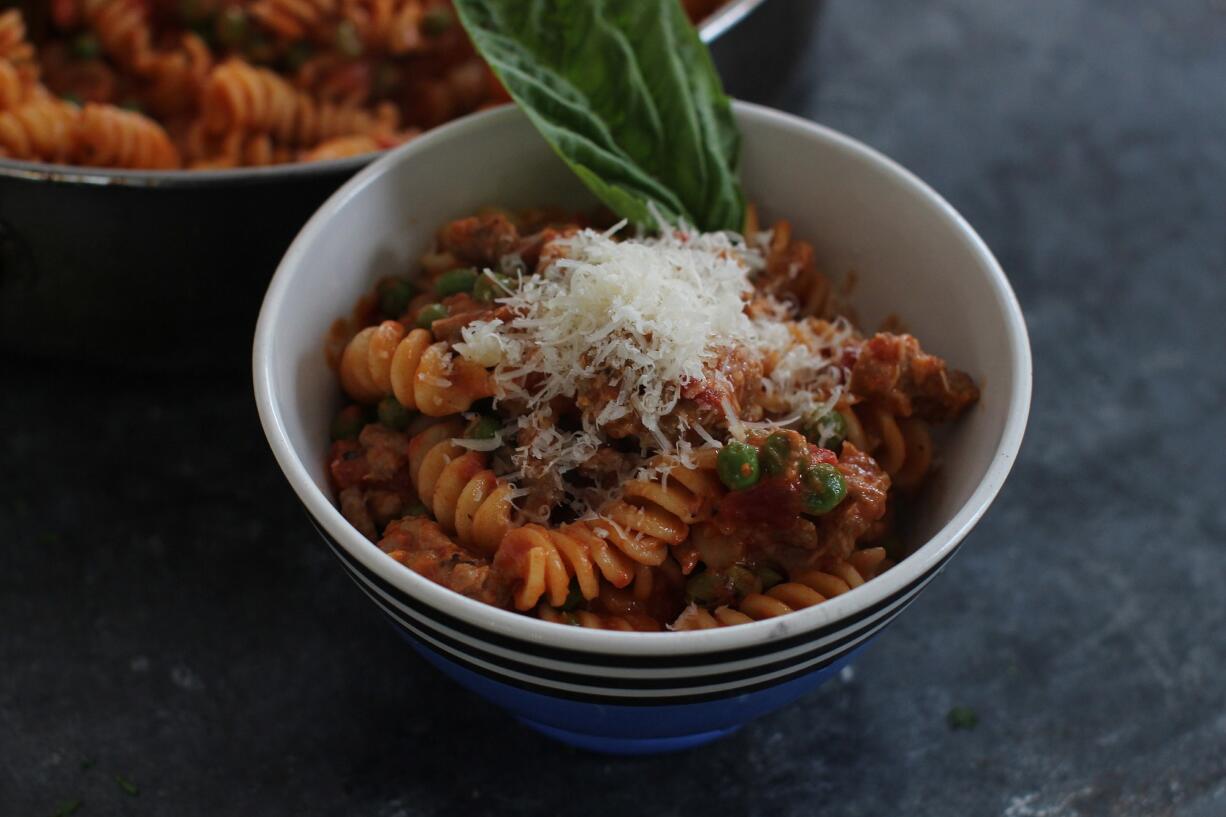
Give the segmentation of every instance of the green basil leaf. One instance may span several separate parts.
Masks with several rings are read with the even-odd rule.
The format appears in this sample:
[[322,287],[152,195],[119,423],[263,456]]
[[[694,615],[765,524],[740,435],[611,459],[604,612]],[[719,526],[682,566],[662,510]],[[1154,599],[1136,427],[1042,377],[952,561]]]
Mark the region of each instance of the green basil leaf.
[[702,230],[742,230],[745,204],[737,177],[740,141],[729,103],[708,53],[677,0],[455,0],[457,10],[475,46],[547,141],[587,186],[616,213],[648,228],[657,226],[649,208],[653,204],[662,216],[675,223],[680,217]]

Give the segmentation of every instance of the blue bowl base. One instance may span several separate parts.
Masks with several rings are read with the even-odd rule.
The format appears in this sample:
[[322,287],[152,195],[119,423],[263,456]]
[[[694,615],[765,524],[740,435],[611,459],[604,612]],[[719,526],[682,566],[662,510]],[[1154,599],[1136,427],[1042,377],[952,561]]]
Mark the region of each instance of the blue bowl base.
[[619,755],[645,755],[679,751],[707,744],[734,733],[741,728],[740,724],[716,730],[676,736],[648,738],[635,738],[594,735],[566,730],[540,723],[524,717],[517,717],[518,721],[532,729],[551,738],[575,747],[595,752]]

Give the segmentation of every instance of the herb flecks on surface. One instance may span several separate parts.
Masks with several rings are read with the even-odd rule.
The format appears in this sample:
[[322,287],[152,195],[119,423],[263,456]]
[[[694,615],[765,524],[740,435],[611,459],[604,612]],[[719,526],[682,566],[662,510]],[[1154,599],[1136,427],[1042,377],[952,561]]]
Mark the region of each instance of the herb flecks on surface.
[[956,706],[951,708],[947,714],[946,719],[951,730],[969,730],[974,728],[978,725],[979,719],[977,714],[973,709],[963,706]]
[[78,811],[83,803],[78,799],[63,801],[57,808],[51,817],[70,817]]

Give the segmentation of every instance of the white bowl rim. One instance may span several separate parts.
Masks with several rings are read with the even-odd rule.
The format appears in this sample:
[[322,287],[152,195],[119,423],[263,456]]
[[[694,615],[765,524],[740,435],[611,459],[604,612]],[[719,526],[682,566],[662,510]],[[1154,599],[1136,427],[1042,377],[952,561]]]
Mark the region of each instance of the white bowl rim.
[[432,130],[385,155],[361,171],[329,198],[300,231],[274,274],[260,310],[253,346],[254,390],[261,422],[276,460],[307,511],[360,564],[403,593],[479,629],[510,638],[590,654],[652,656],[698,655],[756,646],[822,628],[881,602],[919,579],[950,555],[984,514],[1000,490],[1016,459],[1028,418],[1032,388],[1032,358],[1022,310],[1003,271],[982,239],[954,208],[916,176],[881,153],[828,127],[764,106],[734,100],[737,118],[804,132],[834,148],[866,160],[921,196],[955,228],[958,236],[987,271],[990,284],[1006,318],[1012,380],[1016,385],[1009,398],[1005,424],[991,463],[981,483],[948,522],[923,545],[884,574],[843,595],[783,617],[730,627],[696,631],[647,633],[598,630],[554,624],[468,598],[428,580],[394,561],[348,523],[330,498],[316,486],[286,432],[281,401],[274,391],[274,339],[295,272],[312,244],[338,211],[387,170],[440,142],[479,129],[495,129],[525,114],[510,106],[474,113]]

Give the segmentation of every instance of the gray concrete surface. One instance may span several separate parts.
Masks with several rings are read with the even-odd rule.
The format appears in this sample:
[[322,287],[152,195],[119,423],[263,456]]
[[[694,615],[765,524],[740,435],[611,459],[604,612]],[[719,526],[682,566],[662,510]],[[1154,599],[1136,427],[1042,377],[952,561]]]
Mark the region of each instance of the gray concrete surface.
[[[978,227],[1011,276],[1029,321],[1037,366],[1031,430],[1010,484],[949,569],[844,678],[723,742],[687,754],[640,760],[606,759],[558,746],[519,727],[494,708],[452,687],[405,649],[316,541],[264,447],[245,377],[146,381],[79,369],[6,362],[0,408],[0,815],[47,815],[78,799],[80,815],[362,814],[793,815],[1068,817],[1226,816],[1226,341],[1226,4],[1218,0],[933,0],[831,0],[805,58],[785,75],[739,77],[739,92],[818,119],[888,152],[930,182]],[[945,716],[956,705],[977,713],[975,729],[951,730]]]

